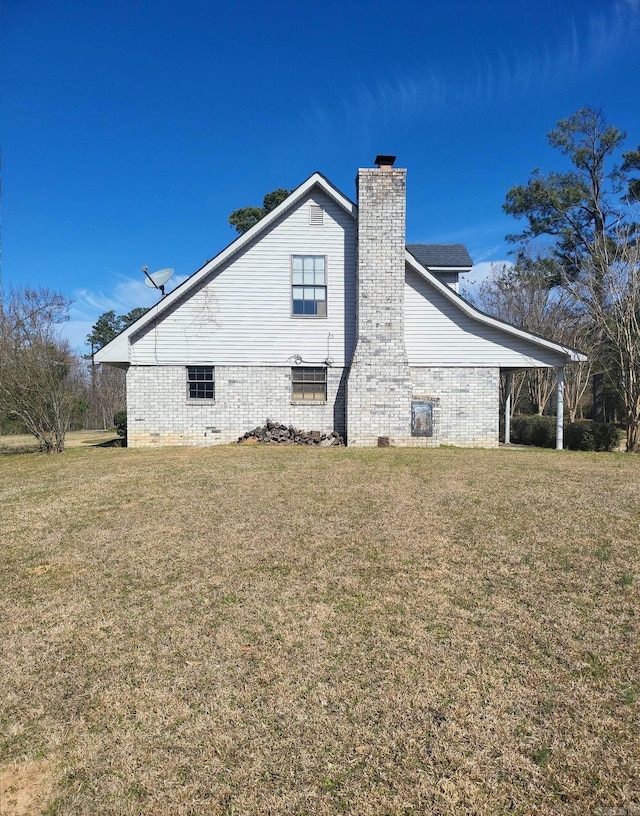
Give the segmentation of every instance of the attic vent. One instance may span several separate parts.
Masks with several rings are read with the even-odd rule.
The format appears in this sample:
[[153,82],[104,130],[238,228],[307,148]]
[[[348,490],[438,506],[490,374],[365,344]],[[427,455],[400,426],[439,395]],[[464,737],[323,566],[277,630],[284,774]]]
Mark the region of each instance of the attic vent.
[[323,225],[324,209],[319,205],[311,203],[309,207],[309,221],[310,225]]

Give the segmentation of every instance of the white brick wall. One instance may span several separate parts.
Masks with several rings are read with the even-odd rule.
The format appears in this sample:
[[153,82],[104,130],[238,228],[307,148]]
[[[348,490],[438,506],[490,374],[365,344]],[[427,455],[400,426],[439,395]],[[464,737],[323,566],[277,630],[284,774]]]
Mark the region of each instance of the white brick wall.
[[235,441],[246,431],[262,425],[269,418],[304,430],[337,431],[344,435],[344,389],[342,368],[327,368],[327,403],[318,405],[291,403],[291,367],[215,366],[215,400],[190,400],[187,396],[187,369],[183,366],[131,366],[127,373],[128,444],[132,447],[170,445],[191,445],[204,446]]
[[[245,432],[263,424],[267,417],[306,430],[335,431],[345,434],[344,368],[327,369],[327,403],[319,405],[296,405],[291,403],[290,367],[215,367],[216,401],[187,399],[186,367],[180,366],[132,366],[127,373],[128,435],[130,446],[191,445],[209,445],[232,442]],[[410,368],[411,394],[406,403],[403,422],[390,437],[391,444],[424,447],[447,445],[495,447],[498,443],[499,403],[499,370],[495,368],[442,368]],[[411,437],[410,406],[411,399],[434,401],[434,432],[432,437]],[[377,419],[363,415],[361,428]],[[378,444],[374,434],[368,444]]]
[[497,447],[499,428],[499,369],[478,367],[459,368],[451,367],[435,368],[411,368],[413,399],[431,399],[435,400],[434,413],[434,435],[431,440],[418,438],[413,444],[446,444],[475,447]]
[[357,340],[347,388],[348,419],[347,424],[348,443],[353,446],[377,445],[379,437],[388,437],[392,444],[403,444],[401,440],[410,434],[411,386],[404,338],[405,232],[406,194],[406,169],[359,169],[358,179]]

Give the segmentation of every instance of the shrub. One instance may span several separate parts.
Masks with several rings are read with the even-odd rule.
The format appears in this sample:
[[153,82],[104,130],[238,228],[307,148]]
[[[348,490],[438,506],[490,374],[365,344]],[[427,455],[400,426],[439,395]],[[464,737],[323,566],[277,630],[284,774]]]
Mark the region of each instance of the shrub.
[[[588,451],[612,451],[619,445],[619,433],[615,425],[608,423],[600,423],[587,420],[564,424],[564,447],[571,450]],[[556,448],[556,416],[524,415],[518,415],[511,420],[511,439],[512,443],[549,448]]]
[[120,410],[114,414],[113,421],[116,430],[119,436],[126,441],[127,431],[127,414],[126,410]]
[[594,423],[596,427],[595,430],[596,450],[609,452],[615,450],[618,446],[620,442],[620,433],[617,427],[612,423]]
[[548,448],[555,448],[556,442],[556,419],[554,416],[536,415],[520,415],[513,417],[511,424],[511,441],[516,444],[531,445]]
[[619,433],[614,424],[586,421],[579,421],[566,424],[564,431],[564,439],[565,447],[571,450],[590,451],[613,451],[619,443]]

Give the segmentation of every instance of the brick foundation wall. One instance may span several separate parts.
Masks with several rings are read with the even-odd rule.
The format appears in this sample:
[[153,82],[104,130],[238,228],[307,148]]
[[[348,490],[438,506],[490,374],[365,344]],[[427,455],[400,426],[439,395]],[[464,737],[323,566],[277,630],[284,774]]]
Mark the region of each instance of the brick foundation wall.
[[[306,430],[335,430],[345,435],[344,369],[327,369],[327,403],[320,405],[291,405],[290,369],[286,367],[215,367],[216,401],[186,399],[186,368],[181,366],[133,366],[127,373],[128,439],[130,447],[173,445],[203,446],[233,442],[246,431],[263,424],[267,417]],[[410,368],[411,387],[404,425],[396,427],[395,434],[372,434],[367,444],[376,445],[378,436],[389,436],[391,445],[419,447],[446,445],[493,447],[498,446],[499,398],[499,372],[497,368],[470,368]],[[411,437],[410,399],[434,401],[433,437]],[[365,416],[360,427],[367,426]]]
[[262,425],[269,418],[305,430],[336,431],[344,436],[344,377],[342,368],[327,368],[327,402],[322,404],[292,404],[290,367],[215,366],[215,401],[187,399],[187,369],[183,366],[131,366],[127,373],[128,446],[133,447],[172,445],[204,446],[233,442],[246,431]]

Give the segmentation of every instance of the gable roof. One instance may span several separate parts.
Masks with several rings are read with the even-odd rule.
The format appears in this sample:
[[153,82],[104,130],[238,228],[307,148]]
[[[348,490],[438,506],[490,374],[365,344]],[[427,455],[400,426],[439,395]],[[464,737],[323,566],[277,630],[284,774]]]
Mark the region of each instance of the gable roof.
[[560,354],[572,361],[586,361],[587,357],[579,351],[563,345],[538,336],[518,328],[488,315],[477,309],[446,284],[441,281],[423,265],[419,263],[412,253],[407,251],[404,260],[419,274],[429,282],[432,286],[471,318],[481,323],[530,342]]
[[94,354],[95,362],[121,362],[129,359],[128,351],[123,357],[129,337],[157,318],[177,300],[181,298],[221,264],[226,261],[270,227],[272,223],[302,200],[316,185],[355,219],[358,206],[343,194],[321,173],[315,172],[290,193],[277,207],[259,220],[254,226],[234,240],[220,252],[153,306],[141,317]]
[[470,269],[473,264],[472,260],[464,244],[407,244],[406,248],[423,267],[442,269]]
[[[290,193],[288,197],[273,210],[262,218],[249,230],[237,238],[183,282],[153,306],[141,317],[94,354],[95,362],[122,363],[129,360],[128,339],[147,324],[156,319],[175,302],[199,284],[204,278],[270,227],[272,223],[293,207],[317,186],[355,219],[357,215],[357,205],[344,195],[321,173],[315,172]],[[479,311],[448,286],[440,281],[429,269],[468,269],[473,265],[468,252],[463,244],[407,244],[405,254],[405,261],[441,293],[475,320],[564,355],[574,361],[588,359],[577,351],[521,330]]]

